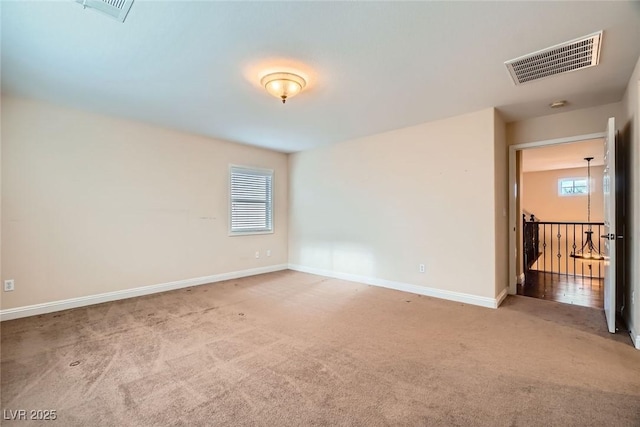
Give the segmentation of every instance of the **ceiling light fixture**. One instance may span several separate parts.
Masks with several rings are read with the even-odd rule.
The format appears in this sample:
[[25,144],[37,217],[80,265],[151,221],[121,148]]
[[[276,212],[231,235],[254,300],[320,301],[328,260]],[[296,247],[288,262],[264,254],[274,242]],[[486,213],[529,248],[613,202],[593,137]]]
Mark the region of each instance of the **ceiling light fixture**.
[[261,84],[264,86],[268,93],[282,100],[283,105],[289,97],[290,98],[301,92],[306,85],[306,80],[297,74],[282,72],[272,73],[265,76],[261,79]]
[[552,108],[559,108],[563,107],[567,105],[567,101],[563,100],[558,100],[560,101],[555,101],[550,104],[549,106]]

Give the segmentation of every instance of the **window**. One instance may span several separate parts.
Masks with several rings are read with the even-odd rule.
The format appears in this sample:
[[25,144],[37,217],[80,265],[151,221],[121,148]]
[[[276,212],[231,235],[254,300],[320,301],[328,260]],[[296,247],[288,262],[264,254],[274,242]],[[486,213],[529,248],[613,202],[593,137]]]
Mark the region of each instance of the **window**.
[[273,205],[272,201],[273,185],[273,170],[254,169],[236,166],[230,166],[230,234],[256,234],[273,232]]
[[587,195],[588,189],[587,182],[587,178],[565,178],[558,180],[558,194],[562,196]]

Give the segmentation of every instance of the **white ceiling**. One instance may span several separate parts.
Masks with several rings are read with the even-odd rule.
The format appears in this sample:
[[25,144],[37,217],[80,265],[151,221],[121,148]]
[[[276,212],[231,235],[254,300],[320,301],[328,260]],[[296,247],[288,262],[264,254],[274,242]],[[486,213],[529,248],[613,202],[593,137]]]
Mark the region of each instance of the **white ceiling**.
[[[565,99],[571,104],[561,111],[620,101],[640,52],[640,2],[187,2],[135,2],[124,25],[72,1],[2,2],[2,92],[9,95],[32,98],[248,144],[292,152],[496,106],[508,121],[555,113],[547,107],[552,100]],[[504,61],[603,29],[604,35],[600,66],[515,87],[503,65]],[[310,77],[308,89],[283,105],[258,86],[258,74],[265,69],[280,65],[299,68]]]
[[604,139],[595,139],[586,141],[535,148],[523,150],[522,159],[522,168],[523,172],[530,172],[563,169],[582,168],[587,167],[586,157],[592,157],[591,166],[602,166],[604,163]]

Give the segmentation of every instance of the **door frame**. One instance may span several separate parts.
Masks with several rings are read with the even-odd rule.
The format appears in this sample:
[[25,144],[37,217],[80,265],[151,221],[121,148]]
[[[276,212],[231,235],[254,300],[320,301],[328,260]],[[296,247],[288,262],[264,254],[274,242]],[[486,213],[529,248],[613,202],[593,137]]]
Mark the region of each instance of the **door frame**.
[[509,185],[509,250],[508,254],[509,262],[509,294],[514,295],[517,293],[517,250],[518,252],[516,235],[517,233],[518,215],[516,203],[517,187],[518,183],[516,173],[516,152],[530,148],[535,148],[577,142],[588,140],[605,138],[605,132],[587,134],[532,142],[510,145],[508,163]]

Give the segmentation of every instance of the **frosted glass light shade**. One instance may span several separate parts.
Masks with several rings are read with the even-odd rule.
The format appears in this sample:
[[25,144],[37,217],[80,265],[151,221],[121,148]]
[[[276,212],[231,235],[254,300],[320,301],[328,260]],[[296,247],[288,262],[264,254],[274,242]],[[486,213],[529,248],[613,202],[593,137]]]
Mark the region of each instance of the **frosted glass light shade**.
[[283,104],[288,99],[298,94],[306,85],[306,81],[300,76],[290,73],[273,73],[265,76],[261,79],[261,83],[270,94],[282,100]]

